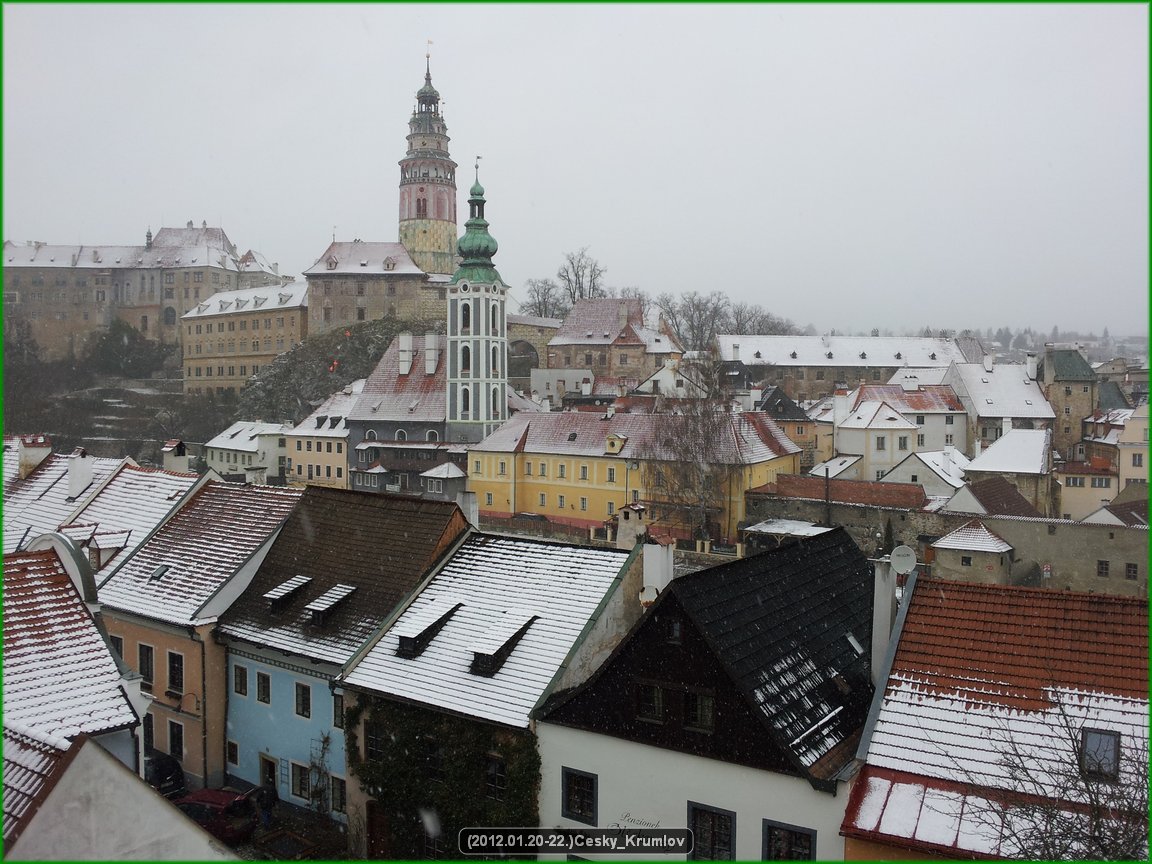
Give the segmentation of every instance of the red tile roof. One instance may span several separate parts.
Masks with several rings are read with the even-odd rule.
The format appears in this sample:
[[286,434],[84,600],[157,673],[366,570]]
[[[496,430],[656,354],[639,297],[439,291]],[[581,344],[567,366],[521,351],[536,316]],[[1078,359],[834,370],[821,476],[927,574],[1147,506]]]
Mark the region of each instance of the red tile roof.
[[857,389],[855,399],[850,408],[853,412],[863,403],[869,401],[884,401],[902,413],[917,413],[964,412],[965,408],[951,386],[946,384],[922,385],[916,391],[905,391],[901,385],[877,385],[865,384]]
[[612,298],[580,300],[573,306],[556,335],[549,341],[549,345],[574,345],[605,346],[615,341],[628,324],[643,326],[642,304],[638,299]]

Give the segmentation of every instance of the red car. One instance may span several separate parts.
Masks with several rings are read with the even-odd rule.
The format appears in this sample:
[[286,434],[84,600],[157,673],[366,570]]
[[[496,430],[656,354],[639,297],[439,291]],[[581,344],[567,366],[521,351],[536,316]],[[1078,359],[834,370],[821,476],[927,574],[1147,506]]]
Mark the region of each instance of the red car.
[[203,789],[178,799],[173,803],[186,815],[218,839],[229,845],[241,844],[250,840],[259,822],[259,812],[253,796],[257,790],[241,793],[219,789]]

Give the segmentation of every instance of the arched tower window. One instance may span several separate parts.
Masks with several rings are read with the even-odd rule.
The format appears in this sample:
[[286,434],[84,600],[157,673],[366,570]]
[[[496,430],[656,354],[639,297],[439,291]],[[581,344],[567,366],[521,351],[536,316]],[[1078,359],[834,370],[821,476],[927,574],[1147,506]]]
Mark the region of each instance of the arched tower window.
[[397,441],[407,441],[407,432],[403,429],[398,429],[396,432],[395,437]]
[[373,441],[377,440],[377,432],[373,429],[368,429],[365,435],[365,440]]
[[470,410],[470,387],[463,387],[461,391],[461,407],[462,413],[466,415]]
[[462,374],[470,372],[470,349],[467,345],[461,347],[461,372]]
[[499,374],[498,347],[493,345],[492,352],[492,361],[491,374],[495,376]]
[[416,204],[417,218],[427,218],[427,198],[417,198]]
[[429,442],[437,442],[439,439],[438,434],[436,430],[428,430],[426,436],[426,440]]
[[493,303],[491,311],[491,334],[496,336],[500,335],[498,323],[498,304]]
[[501,416],[500,407],[499,387],[494,387],[492,390],[492,418],[498,418]]
[[461,302],[461,324],[462,332],[466,333],[470,333],[471,329],[471,304],[467,301]]

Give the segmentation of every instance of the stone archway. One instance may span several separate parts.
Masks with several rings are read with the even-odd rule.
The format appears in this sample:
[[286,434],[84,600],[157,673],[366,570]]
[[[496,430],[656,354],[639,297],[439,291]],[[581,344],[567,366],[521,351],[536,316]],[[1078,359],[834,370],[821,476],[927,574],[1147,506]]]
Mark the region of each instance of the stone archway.
[[508,370],[508,383],[517,391],[529,392],[531,385],[531,370],[540,368],[539,355],[535,346],[530,342],[523,340],[516,340],[509,343]]

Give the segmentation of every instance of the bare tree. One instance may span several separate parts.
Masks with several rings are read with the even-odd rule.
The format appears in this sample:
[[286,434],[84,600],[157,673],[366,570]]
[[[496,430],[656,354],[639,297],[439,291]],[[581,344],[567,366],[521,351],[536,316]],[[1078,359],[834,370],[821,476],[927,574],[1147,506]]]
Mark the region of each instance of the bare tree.
[[560,286],[554,281],[550,279],[529,279],[525,284],[525,301],[520,304],[520,313],[527,315],[548,318],[563,318],[567,313],[570,307]]
[[651,501],[658,510],[659,520],[690,531],[696,539],[712,538],[717,534],[716,516],[722,512],[735,467],[730,446],[732,416],[723,400],[703,398],[680,400],[673,414],[667,416],[658,439],[649,442],[639,450],[644,466],[643,482]]
[[578,300],[599,298],[607,296],[603,281],[606,270],[598,261],[587,254],[588,247],[583,247],[579,251],[567,253],[564,261],[557,273],[557,277],[567,295],[570,305],[574,305]]
[[1045,688],[1056,698],[1042,737],[1019,718],[1006,719],[994,733],[998,760],[991,770],[998,777],[992,787],[988,776],[952,760],[956,772],[980,794],[968,794],[964,811],[990,835],[1000,837],[1001,856],[1029,860],[1148,860],[1149,753],[1147,735],[1124,735],[1123,747],[1118,732],[1092,728],[1081,693],[1060,694],[1058,688]]

